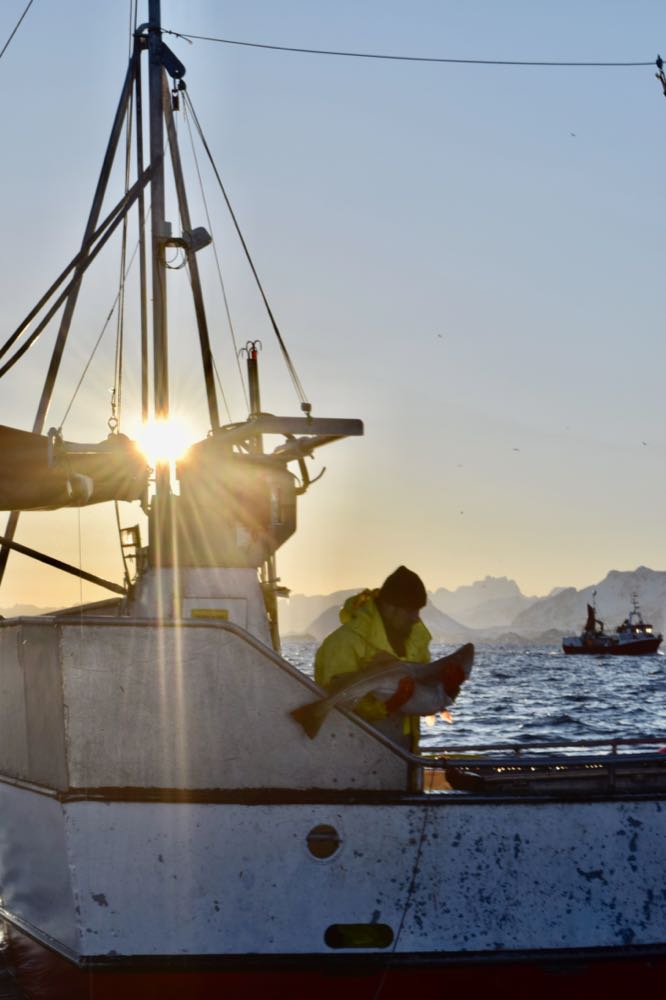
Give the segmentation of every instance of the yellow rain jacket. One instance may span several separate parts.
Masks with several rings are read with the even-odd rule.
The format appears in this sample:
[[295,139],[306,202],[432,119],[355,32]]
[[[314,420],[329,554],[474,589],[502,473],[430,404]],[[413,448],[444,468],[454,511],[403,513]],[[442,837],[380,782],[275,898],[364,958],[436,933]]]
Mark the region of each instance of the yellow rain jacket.
[[[327,637],[317,651],[315,661],[315,681],[326,689],[337,675],[354,672],[366,666],[378,652],[386,652],[395,657],[395,653],[388,640],[381,616],[375,602],[379,590],[366,590],[347,599],[340,612],[341,626]],[[407,662],[430,662],[429,642],[432,638],[429,630],[419,619],[413,626],[405,644],[405,655],[399,658]],[[387,718],[388,714],[385,704],[371,694],[367,694],[355,705],[355,711],[368,721],[374,722]],[[409,718],[405,717],[404,733],[409,733],[411,728]]]

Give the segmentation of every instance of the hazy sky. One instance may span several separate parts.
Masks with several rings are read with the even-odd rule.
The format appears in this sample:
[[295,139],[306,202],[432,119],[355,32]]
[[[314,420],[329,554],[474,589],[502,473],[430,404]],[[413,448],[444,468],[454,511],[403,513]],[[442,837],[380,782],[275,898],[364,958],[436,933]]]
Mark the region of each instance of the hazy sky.
[[[666,102],[652,67],[607,69],[457,66],[315,56],[164,38],[186,65],[190,92],[315,415],[361,417],[367,435],[320,450],[311,472],[328,471],[299,504],[300,530],[279,554],[280,577],[296,593],[376,584],[401,561],[420,572],[429,588],[466,584],[487,574],[510,576],[529,594],[595,582],[611,568],[666,567],[663,289],[665,220]],[[5,339],[78,248],[123,79],[128,49],[129,2],[122,0],[36,0],[0,63],[3,94],[2,218],[0,332]],[[163,25],[176,31],[291,46],[442,57],[536,60],[649,61],[666,48],[666,8],[660,0],[464,0],[162,0]],[[299,407],[203,158],[200,162],[238,340],[262,339],[262,406],[271,412],[294,413]],[[112,510],[24,515],[18,538],[104,575],[120,576]],[[118,249],[114,244],[94,268],[81,302],[48,425],[59,423],[117,291]],[[195,333],[184,270],[170,275],[173,401],[202,434],[206,429]],[[69,439],[101,439],[107,434],[114,331],[112,324],[63,430]],[[62,603],[104,594],[13,554],[0,602]],[[53,328],[2,383],[0,422],[30,429],[54,334]],[[246,415],[211,252],[199,256],[207,288],[214,349],[234,420]],[[26,5],[23,0],[0,3],[0,47]],[[136,347],[128,345],[125,429],[136,400]],[[194,224],[207,225],[195,180],[191,201]],[[179,123],[184,159],[190,164],[187,124]],[[123,523],[136,522],[136,509],[125,504]],[[136,332],[136,312],[128,313],[128,338]],[[178,225],[172,194],[167,215]],[[120,170],[110,198],[120,191]]]

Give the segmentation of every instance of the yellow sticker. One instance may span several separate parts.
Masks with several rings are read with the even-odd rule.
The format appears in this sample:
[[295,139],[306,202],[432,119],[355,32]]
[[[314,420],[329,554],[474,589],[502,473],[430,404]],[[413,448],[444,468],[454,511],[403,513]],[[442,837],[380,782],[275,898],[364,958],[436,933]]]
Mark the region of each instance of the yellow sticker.
[[215,619],[229,621],[229,610],[222,608],[195,608],[191,610],[190,615],[193,618]]

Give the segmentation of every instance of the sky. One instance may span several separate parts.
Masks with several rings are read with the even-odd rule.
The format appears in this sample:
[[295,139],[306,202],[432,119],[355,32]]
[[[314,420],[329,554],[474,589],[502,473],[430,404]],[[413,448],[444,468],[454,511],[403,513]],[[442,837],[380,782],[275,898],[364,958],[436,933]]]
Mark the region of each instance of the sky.
[[[418,571],[429,589],[457,587],[488,575],[514,578],[525,595],[545,594],[557,586],[587,586],[613,569],[666,568],[663,296],[666,135],[666,101],[653,66],[600,69],[450,65],[307,55],[164,36],[187,68],[187,87],[315,415],[362,418],[366,434],[319,450],[310,474],[326,473],[299,502],[299,531],[278,554],[279,576],[295,594],[377,585],[400,562]],[[0,165],[4,238],[0,251],[0,331],[4,340],[78,249],[127,63],[130,5],[126,0],[35,0],[0,62],[3,91],[3,155]],[[468,59],[649,62],[666,49],[666,7],[656,0],[504,0],[162,0],[162,25],[179,32],[293,47]],[[112,321],[63,425],[71,395],[118,292],[118,242],[100,255],[85,284],[47,425],[61,426],[70,440],[102,440],[108,432],[115,326]],[[238,345],[261,339],[262,407],[273,413],[299,413],[297,400],[212,177],[197,152]],[[112,509],[22,515],[17,539],[117,580],[121,571]],[[171,399],[198,438],[207,432],[204,397],[185,270],[169,274]],[[47,606],[103,597],[105,592],[12,554],[0,597],[0,608],[24,602]],[[2,383],[0,422],[30,430],[55,332],[52,326]],[[199,254],[216,361],[233,421],[245,418],[245,407],[212,251]],[[128,306],[123,429],[136,420],[138,369],[136,306]],[[0,3],[0,48],[27,4],[22,0]],[[194,225],[209,225],[194,171],[191,208]],[[178,127],[186,169],[193,167],[187,123],[180,114]],[[124,525],[143,521],[135,505],[121,505]],[[121,167],[114,174],[108,205],[122,192]],[[178,223],[173,193],[169,190],[167,216]],[[136,283],[135,266],[128,278],[128,301]]]

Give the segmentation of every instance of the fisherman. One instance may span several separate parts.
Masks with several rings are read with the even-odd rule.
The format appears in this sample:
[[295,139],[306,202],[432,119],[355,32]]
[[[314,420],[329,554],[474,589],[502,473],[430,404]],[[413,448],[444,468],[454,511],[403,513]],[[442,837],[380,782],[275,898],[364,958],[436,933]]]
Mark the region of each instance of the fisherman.
[[[429,644],[432,636],[420,617],[420,612],[427,602],[426,589],[418,575],[404,566],[399,566],[384,582],[378,590],[366,590],[348,599],[340,612],[341,625],[325,639],[317,652],[315,660],[315,681],[328,690],[337,676],[358,671],[372,663],[393,663],[398,659],[414,663],[430,663]],[[401,684],[386,702],[369,693],[357,702],[354,709],[363,718],[377,726],[397,741],[416,751],[420,732],[418,715],[407,714],[419,697],[412,684]],[[460,684],[454,690],[446,692],[454,698]]]

